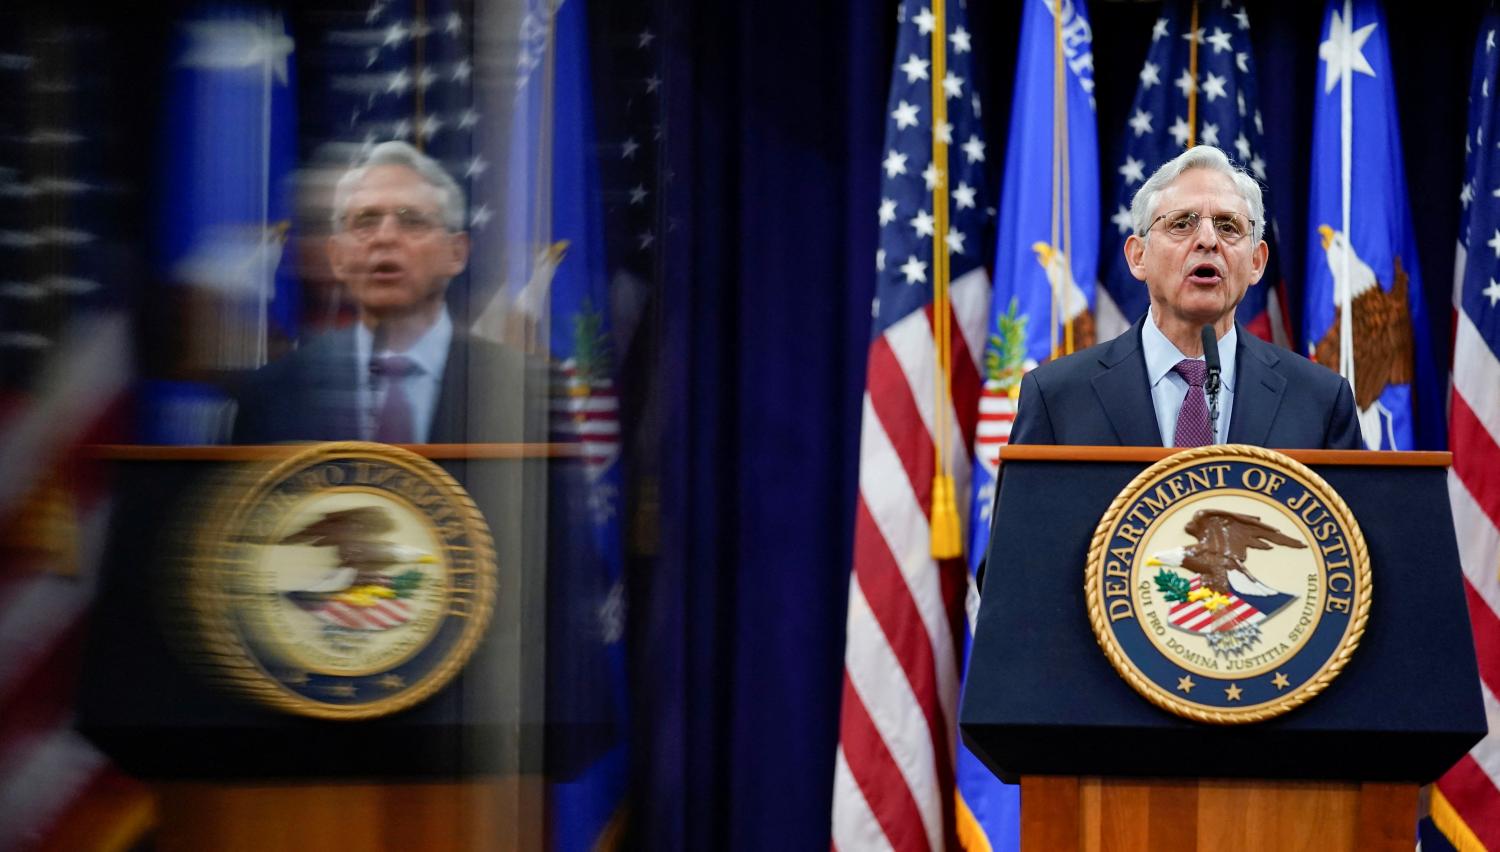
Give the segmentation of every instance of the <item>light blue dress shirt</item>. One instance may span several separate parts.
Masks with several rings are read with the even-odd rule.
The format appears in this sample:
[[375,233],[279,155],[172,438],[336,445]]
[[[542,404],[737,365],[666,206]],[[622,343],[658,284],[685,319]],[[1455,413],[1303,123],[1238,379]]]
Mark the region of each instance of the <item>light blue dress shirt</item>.
[[453,324],[445,308],[435,323],[405,352],[397,352],[386,348],[372,354],[373,332],[360,321],[355,326],[356,362],[363,378],[359,385],[362,437],[369,441],[375,433],[376,419],[384,401],[387,385],[386,379],[371,374],[369,368],[372,358],[401,355],[414,362],[418,372],[403,379],[405,393],[412,407],[415,443],[426,443],[429,438],[431,425],[453,334]]
[[[1154,409],[1164,446],[1173,447],[1178,414],[1189,387],[1186,380],[1171,368],[1186,357],[1161,331],[1156,323],[1153,308],[1142,328],[1142,346]],[[1221,370],[1221,386],[1218,396],[1219,409],[1217,443],[1226,443],[1233,405],[1236,371],[1237,327],[1232,327],[1218,342]]]

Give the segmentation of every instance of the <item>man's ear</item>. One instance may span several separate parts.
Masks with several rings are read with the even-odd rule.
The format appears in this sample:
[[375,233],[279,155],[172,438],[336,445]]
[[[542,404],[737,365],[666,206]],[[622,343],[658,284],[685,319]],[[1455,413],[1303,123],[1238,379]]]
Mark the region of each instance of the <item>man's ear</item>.
[[467,232],[461,232],[450,235],[450,250],[449,267],[447,271],[450,278],[459,275],[466,267],[470,249],[470,241]]
[[1268,243],[1262,239],[1253,250],[1250,285],[1258,283],[1265,271],[1268,258]]
[[330,267],[335,278],[342,282],[347,280],[347,265],[348,261],[347,254],[338,234],[334,234],[327,237],[326,249]]
[[1146,247],[1146,241],[1139,236],[1132,233],[1126,240],[1123,247],[1123,251],[1132,276],[1141,281],[1146,281],[1146,270],[1144,262],[1144,255]]

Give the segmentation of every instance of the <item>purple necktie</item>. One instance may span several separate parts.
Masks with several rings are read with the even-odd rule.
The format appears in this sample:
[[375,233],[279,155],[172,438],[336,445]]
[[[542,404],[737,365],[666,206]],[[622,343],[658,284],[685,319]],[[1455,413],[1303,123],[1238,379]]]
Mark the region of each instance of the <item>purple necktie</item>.
[[1214,440],[1209,420],[1204,386],[1207,375],[1207,365],[1205,361],[1193,359],[1183,359],[1172,368],[1186,380],[1189,386],[1178,415],[1174,437],[1174,447],[1196,447],[1209,445]]
[[370,364],[371,374],[384,380],[385,388],[384,402],[377,413],[374,440],[383,443],[411,443],[415,441],[414,418],[411,404],[405,390],[406,379],[420,371],[415,362],[404,356],[393,355],[373,358]]

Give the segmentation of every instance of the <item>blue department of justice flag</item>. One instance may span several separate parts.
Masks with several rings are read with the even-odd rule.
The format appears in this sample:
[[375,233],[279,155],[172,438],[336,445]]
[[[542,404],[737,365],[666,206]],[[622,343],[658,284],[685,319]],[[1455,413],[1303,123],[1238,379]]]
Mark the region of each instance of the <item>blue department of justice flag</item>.
[[[615,383],[603,211],[584,3],[562,3],[553,14],[551,127],[540,143],[550,148],[550,224],[552,259],[548,345],[556,379],[551,402],[554,439],[579,444],[584,459],[553,476],[548,591],[548,715],[566,717],[594,735],[548,746],[548,753],[570,766],[567,780],[552,783],[554,849],[589,850],[614,846],[624,826],[628,767],[624,638],[626,611],[619,505],[622,479],[619,399]],[[538,87],[544,80],[539,74],[529,81]]]
[[[989,516],[1000,448],[1007,442],[1022,374],[1035,365],[1095,343],[1093,317],[1099,244],[1098,151],[1094,117],[1092,34],[1083,2],[1061,3],[1061,26],[1052,13],[1053,4],[1035,0],[1023,6],[1019,55],[997,231],[997,249],[991,317],[984,349],[983,378],[976,442],[970,559],[975,564],[984,557],[989,535]],[[1054,58],[1060,48],[1063,62],[1059,78]]]
[[[1023,5],[1016,79],[997,226],[997,251],[991,315],[984,351],[972,492],[969,559],[972,571],[986,558],[1000,449],[1008,440],[1022,374],[1035,365],[1093,344],[1100,219],[1091,27],[1085,2],[1048,3],[1034,0]],[[986,833],[990,848],[1015,848],[1019,841],[1017,788],[1002,784],[963,746],[958,759],[959,792]]]
[[[296,338],[301,320],[298,281],[285,251],[292,225],[289,177],[296,164],[295,45],[282,15],[256,5],[202,5],[190,10],[174,27],[164,91],[164,126],[158,149],[161,174],[155,259],[159,277],[194,297],[182,299],[190,314],[181,326],[184,367],[197,370],[226,370],[258,367],[267,361],[275,345]],[[214,443],[227,437],[228,404],[221,390],[205,382],[151,381],[142,386],[143,438],[159,443]]]
[[166,278],[174,283],[205,288],[225,298],[258,303],[249,332],[249,348],[217,351],[212,358],[218,367],[256,366],[265,361],[267,335],[295,336],[298,321],[294,275],[282,259],[290,223],[290,202],[286,178],[295,164],[294,44],[282,15],[257,7],[213,6],[186,17],[177,27],[167,86],[166,126],[162,147],[163,188],[159,250]]
[[[1157,168],[1193,144],[1219,147],[1264,185],[1267,177],[1264,159],[1264,122],[1260,112],[1248,15],[1241,3],[1197,3],[1192,0],[1168,0],[1152,30],[1152,42],[1139,75],[1139,83],[1124,132],[1121,156],[1113,169],[1116,176],[1114,202],[1103,240],[1103,288],[1125,324],[1144,314],[1150,302],[1145,284],[1132,276],[1123,254],[1123,244],[1131,232],[1130,203],[1143,183]],[[1271,340],[1276,325],[1286,332],[1274,229],[1268,225],[1264,234],[1272,249],[1263,281],[1248,290],[1235,314],[1253,334]],[[1277,295],[1275,316],[1268,310],[1273,292]]]
[[1439,448],[1444,445],[1441,382],[1433,361],[1421,294],[1421,279],[1406,190],[1385,16],[1376,0],[1329,0],[1319,47],[1320,67],[1315,98],[1304,338],[1310,356],[1347,377],[1353,387],[1364,439],[1371,449]]

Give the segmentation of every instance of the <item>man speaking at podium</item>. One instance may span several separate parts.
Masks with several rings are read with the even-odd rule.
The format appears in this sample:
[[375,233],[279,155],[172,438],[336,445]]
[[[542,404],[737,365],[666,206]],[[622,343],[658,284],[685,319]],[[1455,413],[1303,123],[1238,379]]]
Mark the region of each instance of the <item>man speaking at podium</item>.
[[1261,189],[1253,178],[1232,164],[1220,149],[1199,145],[1168,161],[1148,179],[1134,197],[1130,211],[1134,232],[1123,246],[1131,273],[1148,287],[1151,309],[1126,332],[1112,340],[1038,367],[1023,378],[1010,443],[1189,447],[1220,443],[1242,443],[1274,448],[1362,449],[1352,392],[1344,379],[1323,366],[1258,339],[1235,323],[1235,310],[1247,290],[1262,278],[1268,254]]
[[[463,228],[465,203],[461,188],[439,163],[402,141],[380,143],[340,178],[335,189],[328,252],[331,269],[358,307],[355,325],[313,338],[287,357],[254,373],[238,391],[234,438],[235,443],[361,439],[398,444],[523,440],[523,357],[494,343],[469,337],[450,318],[445,298],[450,281],[465,269],[470,247]],[[518,391],[497,399],[499,388]],[[470,391],[481,390],[471,405]]]

